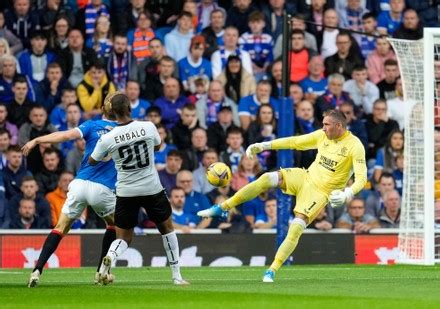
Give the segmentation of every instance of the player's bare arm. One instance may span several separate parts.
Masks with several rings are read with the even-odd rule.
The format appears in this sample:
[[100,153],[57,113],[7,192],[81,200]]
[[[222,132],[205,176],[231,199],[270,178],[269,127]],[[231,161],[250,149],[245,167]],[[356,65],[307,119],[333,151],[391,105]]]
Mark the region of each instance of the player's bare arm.
[[46,143],[61,143],[66,141],[78,139],[82,137],[80,131],[76,129],[69,129],[71,130],[56,132],[43,136],[38,137],[32,140],[27,143],[22,147],[22,151],[25,156],[27,156],[34,147],[39,144]]

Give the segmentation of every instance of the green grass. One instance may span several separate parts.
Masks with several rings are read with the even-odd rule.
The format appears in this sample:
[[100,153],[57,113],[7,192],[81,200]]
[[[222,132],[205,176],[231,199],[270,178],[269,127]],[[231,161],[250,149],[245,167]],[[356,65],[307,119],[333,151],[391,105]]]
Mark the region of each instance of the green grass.
[[190,286],[172,286],[169,268],[151,268],[131,269],[120,267],[113,270],[117,282],[108,286],[96,286],[92,284],[95,270],[91,268],[46,270],[37,288],[31,289],[26,287],[29,271],[19,270],[0,270],[0,308],[111,308],[221,308],[225,309],[234,308],[252,309],[259,308],[360,308],[440,308],[440,266],[433,267],[403,266],[372,266],[334,265],[330,266],[302,266],[284,267],[277,273],[275,284],[262,284],[261,279],[264,269],[253,267],[227,268],[184,268],[181,273],[191,282]]

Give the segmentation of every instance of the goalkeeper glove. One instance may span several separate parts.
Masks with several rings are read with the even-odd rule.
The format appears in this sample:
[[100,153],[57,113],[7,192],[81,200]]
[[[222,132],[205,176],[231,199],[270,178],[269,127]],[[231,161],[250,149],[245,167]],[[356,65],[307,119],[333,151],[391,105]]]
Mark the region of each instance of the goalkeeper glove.
[[344,191],[338,190],[336,190],[332,191],[329,197],[330,205],[334,208],[342,206],[345,203],[349,201],[353,198],[353,190],[350,188],[345,188]]
[[253,159],[254,155],[262,152],[266,150],[270,150],[271,148],[271,142],[265,142],[261,143],[256,143],[249,145],[247,149],[246,150],[246,156],[251,159]]

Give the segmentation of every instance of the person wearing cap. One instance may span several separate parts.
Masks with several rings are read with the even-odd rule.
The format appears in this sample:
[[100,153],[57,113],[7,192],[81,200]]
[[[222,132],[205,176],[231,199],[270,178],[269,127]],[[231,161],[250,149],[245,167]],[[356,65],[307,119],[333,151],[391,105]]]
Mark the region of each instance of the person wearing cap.
[[233,119],[233,114],[232,109],[230,105],[222,104],[217,114],[217,121],[213,123],[209,126],[207,131],[208,139],[208,147],[216,149],[218,153],[225,151],[228,147],[226,143],[227,133],[232,128],[240,128],[234,124]]
[[55,62],[56,58],[55,54],[51,52],[46,50],[47,43],[47,39],[42,31],[34,31],[31,36],[30,45],[31,43],[31,48],[21,53],[18,59],[19,64],[20,68],[22,74],[26,75],[34,82],[39,82],[43,80],[45,76],[47,66],[51,63]]
[[85,75],[83,81],[77,86],[77,93],[80,104],[85,113],[85,117],[91,118],[102,113],[101,108],[106,96],[116,91],[114,84],[106,77],[105,64],[101,58],[94,63],[91,66]]
[[212,79],[211,62],[203,58],[203,55],[206,48],[206,42],[205,38],[201,35],[196,35],[191,39],[191,43],[188,56],[184,58],[178,62],[179,73],[179,77],[183,85],[185,91],[195,93],[196,88],[194,82],[197,78],[202,78],[208,81]]

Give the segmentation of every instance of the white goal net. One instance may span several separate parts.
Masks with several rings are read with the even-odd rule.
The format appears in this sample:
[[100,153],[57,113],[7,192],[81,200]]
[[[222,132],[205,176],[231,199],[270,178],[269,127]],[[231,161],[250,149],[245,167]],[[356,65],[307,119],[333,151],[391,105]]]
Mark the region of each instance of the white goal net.
[[[435,198],[439,198],[438,202],[440,206],[440,192],[435,192],[436,182],[440,180],[440,144],[435,146],[435,131],[440,128],[440,117],[438,105],[440,98],[440,29],[424,29],[424,40],[416,41],[389,39],[396,53],[402,78],[405,107],[405,136],[403,193],[398,243],[400,254],[397,263],[433,265],[435,260],[440,261],[440,235],[436,235],[435,226],[436,221],[440,222],[440,216],[435,217]],[[436,73],[434,67],[435,61],[439,64]],[[439,166],[434,162],[437,157]],[[437,140],[440,142],[440,130]]]

